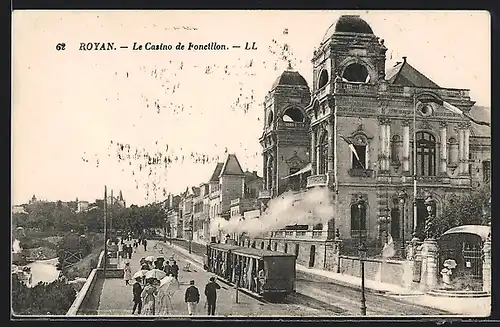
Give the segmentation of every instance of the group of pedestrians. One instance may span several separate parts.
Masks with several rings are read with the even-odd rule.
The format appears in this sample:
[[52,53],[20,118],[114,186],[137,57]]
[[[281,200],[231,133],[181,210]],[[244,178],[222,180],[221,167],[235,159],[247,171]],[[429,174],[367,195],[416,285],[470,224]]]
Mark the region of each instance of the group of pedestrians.
[[[209,281],[205,287],[204,293],[206,297],[207,310],[208,315],[215,315],[216,304],[217,296],[217,290],[221,288],[215,281],[215,277],[211,277]],[[198,289],[195,285],[195,281],[191,279],[190,286],[186,289],[185,296],[185,303],[187,303],[188,314],[193,316],[196,312],[197,306],[200,300],[200,294]]]

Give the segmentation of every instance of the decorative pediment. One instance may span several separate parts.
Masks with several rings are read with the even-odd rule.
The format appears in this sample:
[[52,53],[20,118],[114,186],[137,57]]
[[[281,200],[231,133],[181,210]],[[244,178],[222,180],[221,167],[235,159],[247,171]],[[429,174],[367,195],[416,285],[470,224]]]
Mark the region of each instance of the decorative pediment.
[[355,204],[359,201],[360,197],[364,202],[366,205],[368,202],[368,195],[363,193],[353,193],[355,194],[351,194],[351,199],[350,201],[351,205]]
[[363,124],[359,124],[357,129],[350,135],[349,134],[348,139],[355,145],[367,145],[373,138],[374,137],[368,134],[367,134],[363,127]]
[[294,151],[294,155],[285,161],[290,168],[302,168],[304,165],[304,163],[299,156],[298,156],[296,151]]

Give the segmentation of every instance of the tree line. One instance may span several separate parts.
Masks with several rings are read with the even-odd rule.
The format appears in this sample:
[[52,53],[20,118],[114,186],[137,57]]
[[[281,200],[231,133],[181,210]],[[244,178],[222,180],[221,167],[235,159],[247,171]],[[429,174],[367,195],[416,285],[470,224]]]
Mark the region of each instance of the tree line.
[[[76,212],[75,208],[65,205],[61,201],[53,202],[37,202],[29,204],[25,206],[25,213],[14,213],[12,216],[12,224],[13,228],[20,227],[42,231],[65,232],[74,231],[84,235],[88,232],[103,232],[104,228],[104,205],[102,200],[90,205],[88,210],[80,212]],[[127,208],[122,207],[118,204],[108,205],[108,228],[111,221],[113,230],[118,230],[129,231],[140,235],[144,229],[162,228],[165,223],[166,214],[162,207],[161,203],[152,203],[144,206],[131,205]]]

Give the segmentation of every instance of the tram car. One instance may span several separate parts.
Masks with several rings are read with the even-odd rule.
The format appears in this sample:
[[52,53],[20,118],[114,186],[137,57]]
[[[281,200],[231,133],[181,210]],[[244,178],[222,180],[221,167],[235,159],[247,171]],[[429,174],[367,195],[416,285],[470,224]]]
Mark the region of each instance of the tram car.
[[296,265],[296,257],[292,254],[287,254],[269,250],[250,248],[229,244],[216,244],[212,243],[207,246],[207,252],[205,256],[205,266],[206,270],[215,274],[224,280],[232,284],[238,284],[238,287],[268,299],[279,300],[285,298],[289,294],[295,291]]

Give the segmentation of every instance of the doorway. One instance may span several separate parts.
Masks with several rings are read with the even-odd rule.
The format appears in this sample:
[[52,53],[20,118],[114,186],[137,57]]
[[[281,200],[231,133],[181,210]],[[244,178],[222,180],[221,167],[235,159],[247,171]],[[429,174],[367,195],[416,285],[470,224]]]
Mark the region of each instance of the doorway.
[[287,253],[288,248],[288,244],[286,242],[284,245],[284,253]]
[[309,269],[310,268],[314,267],[315,259],[315,245],[311,245],[310,250]]
[[295,246],[295,256],[298,257],[300,248],[300,246],[301,245],[297,244]]

